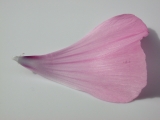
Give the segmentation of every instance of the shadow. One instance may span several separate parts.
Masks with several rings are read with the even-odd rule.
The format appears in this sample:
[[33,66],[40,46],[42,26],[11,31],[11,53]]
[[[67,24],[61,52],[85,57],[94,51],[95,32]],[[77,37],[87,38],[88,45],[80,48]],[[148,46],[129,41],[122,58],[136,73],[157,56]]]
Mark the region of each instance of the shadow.
[[137,99],[142,99],[149,98],[160,97],[160,38],[159,40],[158,36],[155,31],[149,28],[149,36],[143,39],[142,41],[142,45],[141,45],[146,55],[147,69],[147,82],[148,82],[146,87],[143,89],[141,93]]

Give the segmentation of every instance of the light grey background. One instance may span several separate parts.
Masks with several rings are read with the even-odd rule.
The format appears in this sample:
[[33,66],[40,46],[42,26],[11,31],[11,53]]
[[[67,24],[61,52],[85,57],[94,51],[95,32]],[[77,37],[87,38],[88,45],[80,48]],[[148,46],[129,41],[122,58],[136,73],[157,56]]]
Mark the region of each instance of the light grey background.
[[[160,42],[159,38],[160,32],[160,0],[0,0],[0,77],[0,120],[159,120],[160,118]],[[12,60],[13,57],[25,53],[25,55],[39,54],[43,54],[58,50],[68,46],[76,42],[84,36],[96,26],[105,20],[116,15],[125,13],[130,13],[134,14],[143,20],[149,28],[150,35],[142,41],[142,46],[147,56],[148,80],[148,86],[143,90],[141,95],[133,102],[125,104],[118,104],[101,101],[87,94],[66,87],[47,80],[46,79],[34,74],[28,70],[22,67]]]

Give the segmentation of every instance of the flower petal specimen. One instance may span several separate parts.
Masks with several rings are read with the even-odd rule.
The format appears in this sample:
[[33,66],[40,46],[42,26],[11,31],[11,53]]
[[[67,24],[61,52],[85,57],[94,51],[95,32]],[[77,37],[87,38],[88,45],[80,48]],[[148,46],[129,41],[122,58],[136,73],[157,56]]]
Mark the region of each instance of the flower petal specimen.
[[141,47],[141,40],[148,35],[148,30],[146,26],[141,19],[131,14],[122,14],[105,21],[94,29],[82,39],[76,43],[64,49],[48,54],[44,55],[40,55],[26,56],[15,57],[15,60],[23,66],[40,75],[46,78],[59,83],[90,94],[97,98],[102,100],[111,102],[124,103],[129,102],[136,98],[140,93],[142,89],[146,86],[147,82],[147,73],[146,66],[145,55]]

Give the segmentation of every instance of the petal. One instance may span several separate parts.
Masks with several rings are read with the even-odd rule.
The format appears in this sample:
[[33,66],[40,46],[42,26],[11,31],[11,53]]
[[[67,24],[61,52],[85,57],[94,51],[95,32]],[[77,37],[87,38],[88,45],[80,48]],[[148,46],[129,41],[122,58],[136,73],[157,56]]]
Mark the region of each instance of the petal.
[[131,101],[139,95],[142,89],[146,86],[147,80],[147,73],[146,66],[145,55],[141,47],[140,40],[148,35],[148,30],[145,24],[140,19],[133,15],[129,14],[124,14],[112,18],[104,22],[98,26],[92,31],[78,42],[66,48],[49,54],[37,56],[24,56],[16,58],[19,63],[25,67],[42,76],[46,78],[65,85],[88,93],[100,99],[105,101],[123,103]]

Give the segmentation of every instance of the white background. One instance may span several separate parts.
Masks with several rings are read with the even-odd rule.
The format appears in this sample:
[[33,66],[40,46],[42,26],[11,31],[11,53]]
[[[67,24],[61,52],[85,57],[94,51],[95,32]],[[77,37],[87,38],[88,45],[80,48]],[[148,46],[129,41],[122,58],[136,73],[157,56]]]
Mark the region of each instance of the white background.
[[[0,77],[0,120],[159,120],[160,118],[160,40],[158,36],[160,35],[160,0],[0,0]],[[142,46],[147,56],[148,82],[147,87],[143,90],[141,95],[133,102],[125,104],[118,104],[101,101],[87,94],[66,87],[47,80],[46,79],[34,74],[21,66],[12,60],[13,57],[25,53],[25,55],[40,54],[44,54],[64,48],[76,42],[84,36],[95,27],[102,22],[116,15],[124,13],[129,13],[134,14],[143,20],[148,27],[150,32],[149,36],[142,41]]]

